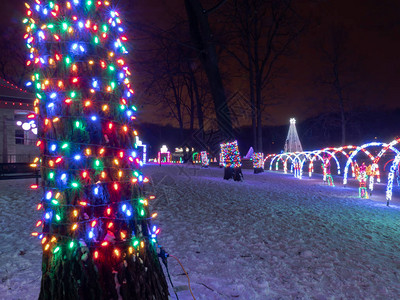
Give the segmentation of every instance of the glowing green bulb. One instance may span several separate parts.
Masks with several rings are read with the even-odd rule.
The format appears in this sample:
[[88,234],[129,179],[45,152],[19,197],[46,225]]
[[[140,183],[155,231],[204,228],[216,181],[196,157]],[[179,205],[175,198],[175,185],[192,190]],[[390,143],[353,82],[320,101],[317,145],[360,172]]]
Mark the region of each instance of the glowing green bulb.
[[54,25],[53,24],[49,24],[48,23],[47,28],[52,29],[54,28]]
[[69,247],[71,250],[74,246],[74,242],[72,240],[69,245]]
[[68,66],[71,62],[71,59],[68,57],[67,58],[66,56],[65,61]]
[[79,184],[76,182],[74,182],[71,184],[73,188],[78,188]]
[[42,84],[38,83],[37,82],[36,87],[39,91],[41,89],[41,85]]
[[135,239],[133,243],[133,246],[137,246],[139,243],[139,241]]
[[56,215],[56,220],[59,221],[61,220],[61,218],[57,213]]
[[49,175],[49,179],[54,179],[54,172],[50,172]]
[[72,98],[75,98],[76,94],[76,92],[72,91],[70,94],[71,99]]
[[107,25],[104,24],[102,27],[103,31],[106,32],[107,32],[108,28]]
[[112,71],[116,70],[115,69],[115,67],[111,65],[110,64],[109,69]]
[[61,148],[64,149],[68,148],[69,144],[68,146],[68,143],[64,143]]
[[126,108],[126,106],[122,104],[121,103],[120,108],[121,110],[125,110]]
[[94,38],[95,45],[96,44],[100,43],[99,42],[99,39],[96,35]]
[[80,127],[80,122],[78,121],[75,122],[75,127],[78,128]]
[[144,216],[145,212],[143,209],[141,209],[140,214],[142,216]]
[[100,166],[100,160],[96,159],[95,162],[95,168],[101,167]]
[[63,22],[62,24],[62,28],[65,32],[68,28],[68,24],[65,22]]
[[23,19],[23,24],[26,24],[28,21],[28,19],[26,18]]
[[53,253],[55,253],[59,252],[60,248],[58,245],[54,250]]
[[133,105],[130,107],[135,111],[137,111],[137,108]]
[[50,8],[54,8],[54,3],[53,2],[49,2],[49,4]]
[[137,177],[139,176],[139,174],[136,170],[133,174]]
[[88,6],[91,6],[92,5],[92,1],[90,0],[86,2],[87,7]]
[[115,82],[111,82],[111,84],[110,84],[112,89],[114,89],[116,85]]

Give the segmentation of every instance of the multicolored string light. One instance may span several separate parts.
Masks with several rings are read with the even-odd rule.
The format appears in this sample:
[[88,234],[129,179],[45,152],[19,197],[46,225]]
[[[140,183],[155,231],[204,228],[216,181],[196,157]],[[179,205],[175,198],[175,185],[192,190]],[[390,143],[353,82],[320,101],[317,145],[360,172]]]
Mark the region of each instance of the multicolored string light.
[[201,158],[201,164],[203,168],[207,168],[209,165],[209,161],[207,153],[207,151],[202,151],[200,152]]
[[221,151],[223,159],[223,166],[226,167],[236,168],[240,168],[242,164],[241,165],[240,151],[239,153],[238,143],[236,139],[235,141],[221,144]]
[[155,197],[144,194],[144,185],[150,181],[140,170],[141,161],[138,156],[138,134],[135,129],[136,109],[134,102],[134,92],[130,77],[131,73],[126,63],[127,41],[120,14],[112,8],[109,1],[74,0],[68,1],[46,1],[38,0],[26,5],[26,18],[22,21],[26,26],[25,40],[28,51],[28,58],[26,65],[34,70],[30,81],[26,84],[35,90],[34,111],[39,130],[37,143],[42,155],[34,163],[41,163],[43,196],[36,208],[42,212],[42,218],[35,223],[38,230],[32,234],[40,239],[45,252],[51,252],[55,255],[71,255],[77,247],[88,249],[87,255],[95,260],[118,259],[127,255],[139,254],[141,250],[154,244],[160,229],[149,222],[158,214],[149,214],[148,203]]
[[258,153],[253,153],[253,157],[252,155],[253,161],[253,168],[256,169],[264,169],[264,154],[260,152]]

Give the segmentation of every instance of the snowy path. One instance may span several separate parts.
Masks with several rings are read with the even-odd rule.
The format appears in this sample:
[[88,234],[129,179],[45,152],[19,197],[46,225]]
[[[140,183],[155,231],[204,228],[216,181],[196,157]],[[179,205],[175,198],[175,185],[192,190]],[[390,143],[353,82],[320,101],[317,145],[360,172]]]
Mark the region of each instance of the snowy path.
[[[193,291],[197,299],[400,299],[400,206],[385,207],[383,194],[370,200],[358,200],[356,187],[343,188],[323,186],[318,179],[298,180],[287,174],[267,172],[263,174],[253,175],[250,170],[244,170],[245,182],[222,181],[222,169],[212,168],[207,170],[196,167],[170,166],[147,166],[143,171],[152,178],[157,196],[152,205],[159,214],[157,221],[161,228],[159,240],[166,250],[180,259],[190,276]],[[38,216],[34,209],[37,202],[38,192],[31,192],[28,187],[33,180],[0,181],[0,264],[0,299],[37,299],[40,282],[41,253],[39,242],[29,235]],[[174,285],[183,290],[177,293],[180,299],[191,299],[189,292],[183,289],[187,284],[186,278],[177,262],[169,257],[169,267]]]
[[[172,166],[154,167],[149,168],[153,175],[159,198],[154,206],[160,214],[161,231],[160,242],[170,252],[180,258],[190,275],[194,292],[198,299],[396,299],[400,299],[400,211],[398,207],[385,207],[384,203],[358,199],[356,188],[333,188],[321,185],[321,181],[305,179],[300,181],[287,174],[267,173],[255,175],[249,170],[244,170],[245,182],[222,181],[222,169],[205,170]],[[169,259],[175,285],[184,285],[186,278],[173,259]],[[190,299],[187,291],[177,294],[184,299]]]

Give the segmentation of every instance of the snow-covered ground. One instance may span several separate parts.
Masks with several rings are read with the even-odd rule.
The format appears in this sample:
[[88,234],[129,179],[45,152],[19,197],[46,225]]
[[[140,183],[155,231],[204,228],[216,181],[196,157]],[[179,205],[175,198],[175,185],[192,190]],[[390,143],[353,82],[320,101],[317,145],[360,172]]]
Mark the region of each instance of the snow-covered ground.
[[[218,168],[202,169],[193,166],[173,165],[145,166],[144,172],[151,177],[157,197],[151,206],[159,215],[156,222],[162,227],[159,242],[171,254],[179,258],[189,275],[193,292],[198,299],[400,299],[400,191],[397,186],[394,191],[394,200],[389,208],[385,206],[384,185],[378,185],[377,190],[369,200],[357,198],[358,191],[355,183],[345,188],[336,180],[336,188],[323,185],[320,176],[299,180],[288,174],[270,172],[254,175],[251,170],[244,170],[244,182],[223,181],[223,170]],[[41,250],[40,243],[29,235],[38,216],[35,208],[39,193],[28,189],[33,180],[0,181],[0,277],[0,299],[37,299],[40,284]],[[180,266],[173,258],[168,258],[169,270],[180,299],[191,299],[187,286],[187,280]],[[171,288],[171,299],[176,298]]]

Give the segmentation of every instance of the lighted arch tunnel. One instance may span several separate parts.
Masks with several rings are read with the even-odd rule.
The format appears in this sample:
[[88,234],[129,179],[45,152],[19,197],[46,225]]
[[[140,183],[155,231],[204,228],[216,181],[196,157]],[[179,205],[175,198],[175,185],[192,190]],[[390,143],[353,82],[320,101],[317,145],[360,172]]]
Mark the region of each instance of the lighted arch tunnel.
[[[361,152],[365,154],[372,162],[371,167],[372,173],[370,176],[369,189],[373,190],[375,176],[380,183],[380,176],[379,163],[381,159],[388,150],[393,151],[397,156],[393,159],[388,161],[385,166],[391,162],[390,171],[388,175],[388,180],[386,192],[386,197],[388,206],[392,198],[393,183],[396,170],[400,173],[400,151],[396,148],[394,146],[400,143],[400,138],[397,138],[388,144],[379,142],[373,142],[358,146],[349,145],[336,148],[337,147],[329,147],[319,150],[290,153],[273,154],[267,155],[264,161],[271,158],[269,169],[272,170],[275,162],[277,171],[279,168],[279,162],[282,162],[285,174],[287,171],[287,165],[289,161],[291,164],[291,170],[293,173],[293,166],[297,164],[298,173],[294,172],[296,177],[301,178],[303,166],[308,159],[310,161],[309,168],[309,176],[311,177],[313,170],[313,163],[317,158],[321,160],[325,159],[320,155],[324,153],[327,154],[328,161],[334,158],[339,176],[341,172],[341,167],[337,155],[340,154],[344,155],[346,159],[346,163],[344,169],[343,184],[347,185],[349,168],[351,165],[352,173],[352,177],[355,177],[355,167],[354,165],[356,156]],[[374,156],[366,149],[370,147],[380,147],[382,148],[378,154]]]
[[[310,160],[309,167],[309,177],[311,177],[314,169],[313,165],[315,160],[318,158],[323,162],[324,160],[324,158],[320,156],[321,153],[328,154],[328,156],[327,158],[330,163],[331,158],[334,158],[337,168],[337,172],[340,176],[340,164],[334,152],[328,151],[328,148],[325,148],[321,150],[312,151],[314,152],[310,153],[314,155],[312,157],[310,154],[309,159]],[[331,149],[335,149],[337,148],[333,148]]]
[[[399,150],[398,150],[392,146],[396,144],[400,141],[400,139],[397,139],[388,144],[379,142],[375,142],[367,143],[363,145],[356,148],[351,154],[347,161],[345,166],[344,173],[343,184],[346,185],[348,177],[348,169],[353,160],[357,154],[361,151],[367,154],[371,160],[372,164],[372,168],[373,174],[370,176],[369,189],[373,190],[374,181],[374,177],[375,177],[374,173],[378,174],[377,175],[378,183],[380,180],[380,174],[378,162],[385,152],[389,149],[395,152],[396,154],[400,154]],[[375,157],[368,151],[364,148],[368,148],[371,147],[382,147],[381,151],[380,151],[376,157]],[[355,175],[353,173],[353,178]]]

